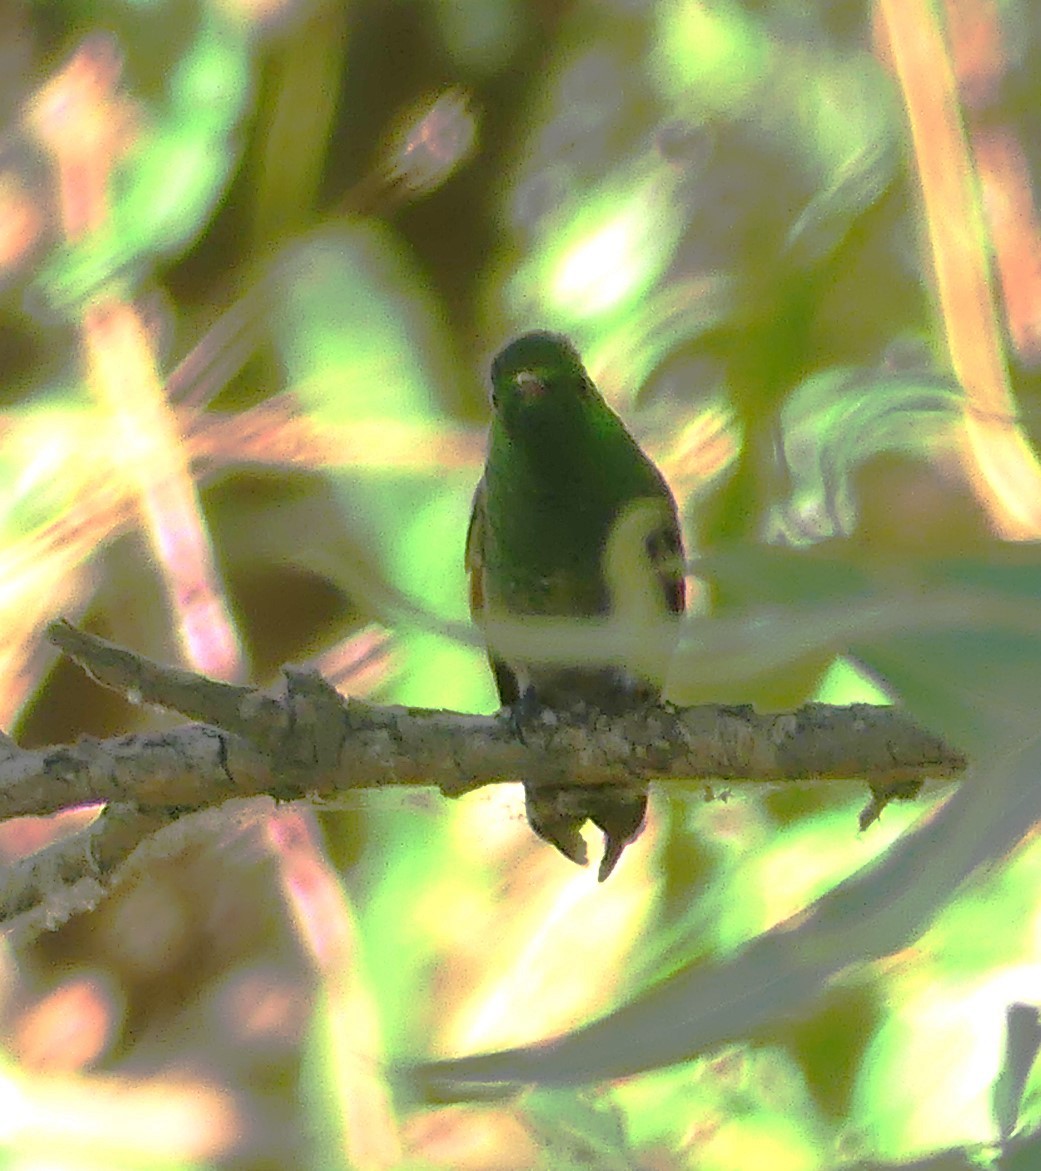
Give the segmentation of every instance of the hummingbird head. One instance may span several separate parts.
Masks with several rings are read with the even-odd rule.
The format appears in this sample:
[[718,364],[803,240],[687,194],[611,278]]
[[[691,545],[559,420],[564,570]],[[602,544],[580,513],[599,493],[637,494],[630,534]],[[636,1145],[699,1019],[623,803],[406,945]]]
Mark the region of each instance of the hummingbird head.
[[523,335],[511,342],[496,357],[491,366],[492,407],[508,433],[517,436],[531,430],[539,431],[556,426],[566,427],[568,421],[581,417],[585,405],[599,397],[574,347],[566,337],[546,331],[534,331]]

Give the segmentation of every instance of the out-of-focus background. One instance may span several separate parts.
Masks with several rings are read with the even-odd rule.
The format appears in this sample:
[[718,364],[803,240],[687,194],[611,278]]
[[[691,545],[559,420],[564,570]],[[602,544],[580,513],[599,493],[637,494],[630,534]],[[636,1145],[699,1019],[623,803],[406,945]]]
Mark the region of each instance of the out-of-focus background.
[[[482,463],[488,360],[507,339],[533,326],[569,333],[601,388],[670,478],[683,512],[694,611],[738,618],[758,607],[836,606],[856,583],[928,592],[948,563],[977,565],[1041,534],[1041,476],[1033,450],[1041,366],[1041,236],[1038,217],[1041,19],[1032,0],[251,0],[13,0],[0,12],[0,725],[29,747],[162,726],[165,718],[100,689],[45,645],[43,626],[61,614],[140,653],[222,678],[270,684],[282,662],[312,662],[349,695],[457,710],[493,711],[494,691],[479,649],[451,633],[466,617],[462,550],[471,493]],[[352,1167],[813,1169],[987,1154],[1009,1004],[1039,997],[1039,848],[1028,846],[940,913],[914,947],[829,985],[807,1013],[699,1060],[613,1084],[460,1107],[410,1101],[391,1072],[408,1060],[532,1041],[591,1019],[674,965],[727,955],[877,857],[929,804],[899,805],[858,835],[863,789],[655,795],[649,827],[604,888],[531,837],[513,785],[446,802],[429,793],[368,795],[333,813],[258,803],[198,820],[176,850],[31,947],[0,953],[0,1145],[6,1166],[24,1168]],[[680,670],[675,697],[787,708],[808,700],[885,700],[891,680],[809,638],[804,613],[785,644],[737,658],[730,673]],[[9,864],[94,815],[86,811],[0,826],[0,854]],[[1041,1114],[1028,1086],[1023,1119]]]

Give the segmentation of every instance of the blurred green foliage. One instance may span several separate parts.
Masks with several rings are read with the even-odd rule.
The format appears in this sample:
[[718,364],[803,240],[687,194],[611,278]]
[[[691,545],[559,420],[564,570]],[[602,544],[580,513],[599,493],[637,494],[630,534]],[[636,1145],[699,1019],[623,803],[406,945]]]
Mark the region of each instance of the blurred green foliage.
[[[360,1150],[349,1095],[350,1014],[334,1012],[336,980],[301,944],[262,834],[158,876],[155,899],[134,889],[42,941],[10,969],[4,1040],[31,1077],[48,1069],[25,1043],[28,1014],[76,972],[106,972],[110,1035],[79,1068],[137,1078],[185,1068],[243,1102],[239,1129],[207,1153],[63,1148],[51,1166],[358,1166],[832,1168],[956,1147],[958,1159],[1018,1158],[990,1141],[1035,1135],[1041,1115],[1032,1048],[1005,1042],[1008,1006],[1038,999],[1036,798],[1037,570],[1033,546],[1012,553],[994,538],[961,456],[965,400],[945,353],[901,92],[887,67],[878,5],[780,0],[90,0],[27,0],[1,13],[0,284],[0,608],[7,628],[8,720],[27,744],[126,732],[153,719],[40,656],[39,631],[59,610],[154,658],[180,654],[161,544],[144,535],[122,447],[84,370],[91,307],[108,300],[133,306],[167,386],[198,513],[251,678],[267,683],[280,662],[319,656],[382,623],[388,634],[371,677],[344,684],[379,701],[490,711],[494,692],[477,647],[453,636],[466,611],[462,551],[470,494],[479,472],[486,364],[506,338],[535,325],[569,332],[603,388],[676,485],[699,585],[696,606],[731,622],[712,644],[693,630],[677,669],[684,696],[787,708],[819,694],[848,701],[892,695],[978,757],[958,800],[892,807],[868,834],[855,833],[864,793],[841,789],[712,800],[660,794],[652,845],[603,891],[582,893],[526,839],[516,810],[488,799],[372,798],[320,817],[327,851],[342,878],[352,957],[385,1050],[373,1079],[396,1090],[401,1158]],[[577,1050],[567,1078],[548,1055],[537,1077],[596,1082],[625,1064],[652,1071],[592,1090],[541,1088],[505,1107],[425,1109],[391,1073],[437,1049],[528,1042],[620,1005],[613,1029]],[[1030,0],[995,7],[1004,35],[1003,79],[985,112],[1023,142],[1035,175],[1040,33]],[[1028,436],[1036,424],[1037,356],[1009,344],[1008,362]],[[0,1126],[0,1150],[25,1167],[48,1142]],[[241,1005],[270,1006],[276,1024],[222,1033]],[[78,60],[77,85],[49,107],[41,95]],[[568,1000],[576,971],[590,993]]]

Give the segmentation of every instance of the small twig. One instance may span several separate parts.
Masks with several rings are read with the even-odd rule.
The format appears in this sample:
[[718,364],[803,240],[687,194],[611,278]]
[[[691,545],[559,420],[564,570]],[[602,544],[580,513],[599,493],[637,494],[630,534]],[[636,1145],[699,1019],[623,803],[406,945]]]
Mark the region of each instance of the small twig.
[[0,894],[0,922],[4,923],[7,937],[25,943],[44,931],[55,929],[74,915],[92,909],[107,892],[113,876],[137,846],[173,819],[174,814],[157,811],[142,812],[131,806],[111,803],[88,825],[5,868]]
[[[262,706],[262,698],[256,689],[217,681],[191,671],[161,665],[105,640],[81,631],[65,620],[57,620],[47,628],[47,638],[102,685],[120,692],[133,702],[154,705],[234,731],[240,706],[251,697]],[[280,705],[271,698],[267,708],[273,713]]]

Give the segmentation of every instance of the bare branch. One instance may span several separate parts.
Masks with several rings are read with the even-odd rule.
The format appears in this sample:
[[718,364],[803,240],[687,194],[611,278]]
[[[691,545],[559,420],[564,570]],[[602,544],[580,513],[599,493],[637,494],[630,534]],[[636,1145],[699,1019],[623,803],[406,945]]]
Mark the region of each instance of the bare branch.
[[[43,750],[0,763],[0,816],[45,812],[90,801],[133,800],[141,807],[197,806],[264,792],[285,800],[387,786],[435,786],[451,797],[495,782],[520,779],[550,786],[631,785],[651,780],[761,782],[863,779],[881,791],[926,778],[950,778],[965,768],[965,759],[892,707],[808,705],[792,713],[759,713],[750,707],[704,705],[677,710],[649,706],[610,716],[590,709],[553,713],[519,737],[510,720],[425,709],[373,705],[342,697],[315,672],[287,666],[285,697],[210,680],[187,671],[162,666],[62,622],[51,626],[48,636],[99,681],[139,700],[201,719],[206,724]],[[62,793],[49,798],[42,792],[61,778]]]
[[41,934],[55,929],[77,915],[94,909],[114,888],[151,872],[157,861],[181,856],[196,843],[212,842],[215,836],[268,816],[273,808],[270,802],[255,798],[191,812],[154,810],[143,812],[130,805],[111,804],[102,809],[96,819],[80,830],[5,868],[0,883],[0,925],[6,942],[23,947]]
[[507,718],[374,705],[342,697],[314,671],[285,667],[285,696],[211,680],[181,669],[165,667],[59,621],[49,628],[49,638],[97,679],[135,700],[177,711],[201,722],[168,730],[27,751],[0,738],[0,819],[104,802],[108,806],[98,822],[13,867],[0,886],[0,922],[29,913],[37,930],[91,904],[104,892],[122,860],[149,835],[188,812],[263,793],[280,800],[338,797],[357,789],[393,786],[435,786],[452,797],[488,784],[523,778],[529,784],[562,787],[675,782],[772,783],[862,779],[873,794],[862,820],[871,820],[888,799],[911,792],[924,778],[951,779],[965,768],[964,758],[892,707],[808,705],[792,713],[762,714],[750,708],[707,705],[678,710],[644,706],[610,716],[588,709],[552,714],[520,736]]

